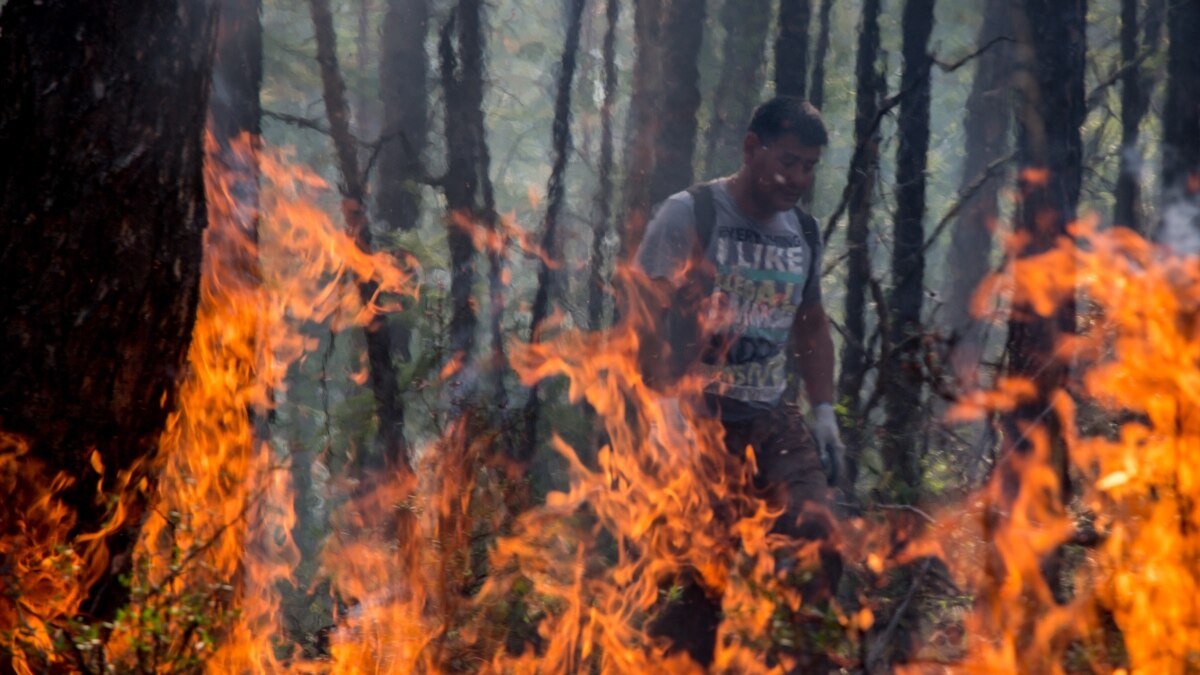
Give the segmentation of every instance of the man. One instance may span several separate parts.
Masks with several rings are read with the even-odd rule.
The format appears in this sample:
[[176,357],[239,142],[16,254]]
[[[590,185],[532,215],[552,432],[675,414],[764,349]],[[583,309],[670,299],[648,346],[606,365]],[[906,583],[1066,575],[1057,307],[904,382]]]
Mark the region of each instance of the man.
[[[736,174],[675,194],[663,203],[647,227],[635,261],[670,302],[659,324],[651,327],[644,363],[649,381],[665,386],[685,372],[704,376],[706,413],[721,419],[727,448],[740,456],[748,445],[754,449],[760,487],[772,490],[786,509],[775,530],[799,538],[827,540],[831,525],[804,507],[826,503],[826,482],[833,485],[841,468],[843,451],[833,409],[833,346],[820,291],[820,238],[815,220],[795,206],[809,188],[828,137],[819,113],[808,102],[792,97],[777,97],[756,108],[743,141],[743,164]],[[801,375],[815,420],[810,433],[796,404],[784,400],[789,371]],[[711,658],[711,645],[684,646],[701,663]],[[686,613],[694,622],[697,609],[694,605]]]

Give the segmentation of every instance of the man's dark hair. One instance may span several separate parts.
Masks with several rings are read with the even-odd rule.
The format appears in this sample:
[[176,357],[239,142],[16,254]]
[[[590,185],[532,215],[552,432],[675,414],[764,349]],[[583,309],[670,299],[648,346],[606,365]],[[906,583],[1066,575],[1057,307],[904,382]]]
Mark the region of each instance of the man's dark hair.
[[753,133],[765,144],[787,134],[795,135],[803,146],[820,147],[827,145],[828,135],[818,110],[810,103],[802,98],[791,96],[778,96],[759,105],[754,111],[747,131]]

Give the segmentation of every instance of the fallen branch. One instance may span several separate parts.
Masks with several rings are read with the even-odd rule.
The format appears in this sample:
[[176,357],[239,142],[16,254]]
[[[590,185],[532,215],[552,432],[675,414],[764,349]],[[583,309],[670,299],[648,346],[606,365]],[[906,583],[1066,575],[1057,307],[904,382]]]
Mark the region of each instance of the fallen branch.
[[935,559],[929,556],[924,562],[911,584],[903,600],[893,613],[886,629],[878,635],[872,643],[867,659],[867,672],[877,672],[876,665],[883,666],[877,662],[882,658],[883,652],[887,645],[891,643],[899,626],[901,620],[921,586]]

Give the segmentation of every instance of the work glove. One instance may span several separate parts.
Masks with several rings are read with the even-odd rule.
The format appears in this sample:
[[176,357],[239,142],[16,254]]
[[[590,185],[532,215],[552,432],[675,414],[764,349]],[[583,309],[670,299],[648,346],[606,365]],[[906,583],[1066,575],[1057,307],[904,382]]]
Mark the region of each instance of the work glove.
[[827,483],[832,486],[836,484],[843,468],[844,458],[844,447],[840,438],[836,417],[832,404],[828,403],[821,403],[814,408],[815,422],[812,429],[822,467],[827,477]]
[[693,447],[696,443],[694,432],[685,417],[681,403],[676,397],[663,397],[658,400],[658,404],[661,415],[661,426],[659,420],[652,419],[649,429],[650,437],[660,449],[670,449],[674,452]]

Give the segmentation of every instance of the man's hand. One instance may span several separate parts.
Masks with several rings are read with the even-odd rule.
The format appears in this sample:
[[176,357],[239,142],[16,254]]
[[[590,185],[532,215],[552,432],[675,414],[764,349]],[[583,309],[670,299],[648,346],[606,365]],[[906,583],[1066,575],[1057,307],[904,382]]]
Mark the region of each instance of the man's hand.
[[821,403],[814,408],[815,422],[813,429],[814,440],[816,441],[819,457],[829,485],[836,485],[842,470],[844,461],[844,447],[840,438],[836,417],[832,404],[828,403]]

